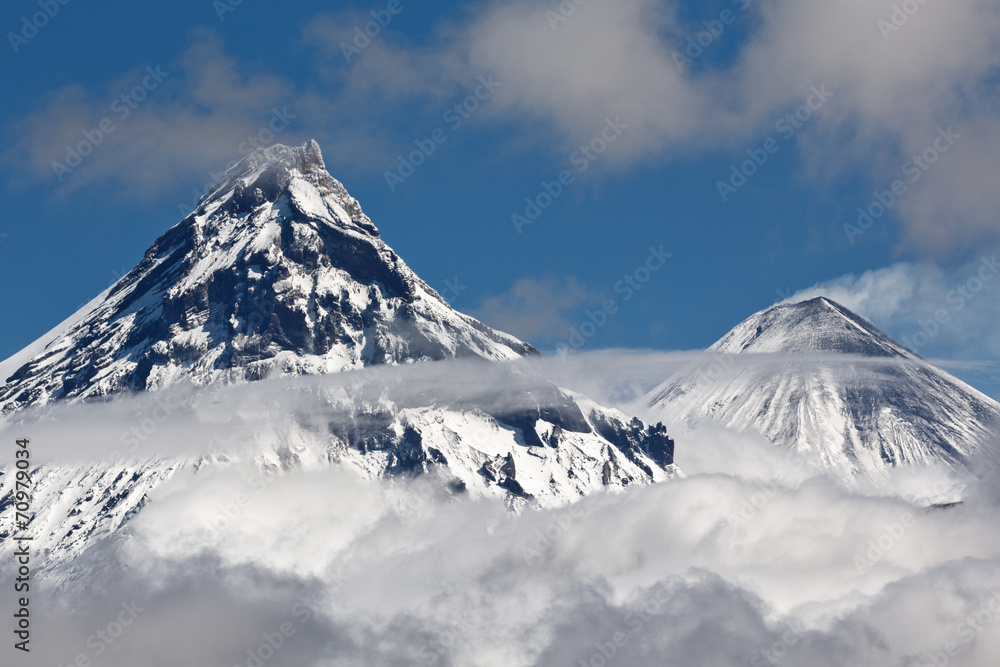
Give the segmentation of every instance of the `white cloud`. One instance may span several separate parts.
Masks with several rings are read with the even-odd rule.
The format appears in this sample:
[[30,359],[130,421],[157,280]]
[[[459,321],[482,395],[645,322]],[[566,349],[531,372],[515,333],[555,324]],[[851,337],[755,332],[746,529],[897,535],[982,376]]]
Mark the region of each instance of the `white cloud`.
[[[994,215],[998,202],[992,182],[992,157],[998,144],[998,100],[990,85],[1000,61],[1000,48],[993,37],[1000,28],[1000,6],[993,0],[955,0],[945,5],[924,2],[897,32],[879,29],[900,3],[889,0],[803,3],[792,0],[734,3],[735,25],[722,33],[698,62],[680,72],[674,58],[705,25],[680,19],[675,2],[648,0],[585,3],[553,30],[546,14],[558,4],[491,0],[434,27],[429,39],[403,41],[401,17],[348,65],[339,46],[365,17],[354,12],[317,15],[304,32],[304,41],[319,51],[314,64],[324,86],[303,88],[284,76],[251,73],[224,53],[216,38],[202,33],[174,67],[173,80],[150,97],[71,178],[73,186],[114,178],[142,192],[181,171],[209,172],[236,156],[239,143],[267,123],[273,105],[286,105],[326,146],[338,165],[383,170],[413,133],[398,133],[399,118],[435,120],[482,75],[493,76],[503,84],[476,117],[497,120],[508,137],[565,154],[595,138],[609,116],[630,126],[601,161],[612,167],[698,155],[710,149],[731,152],[734,159],[774,130],[774,122],[803,103],[811,86],[826,86],[835,95],[795,138],[810,172],[823,180],[856,175],[873,188],[887,189],[909,160],[929,147],[938,129],[952,127],[962,138],[910,188],[893,210],[902,220],[904,242],[931,255],[941,255],[998,235]],[[51,162],[63,156],[66,145],[106,114],[105,97],[132,86],[133,72],[111,83],[99,95],[76,87],[62,90],[14,128],[21,138],[6,155],[7,163],[32,178],[50,178]],[[722,64],[715,55],[735,49],[735,56]]]
[[904,224],[904,241],[930,254],[942,254],[997,234],[993,213],[998,202],[990,183],[989,158],[997,141],[998,98],[988,88],[1000,59],[1000,48],[992,37],[1000,26],[1000,5],[991,0],[959,0],[946,6],[926,3],[897,31],[882,31],[879,22],[890,20],[897,4],[891,0],[808,3],[785,0],[734,4],[736,25],[706,49],[738,48],[733,62],[719,67],[698,63],[680,73],[673,57],[705,26],[679,20],[676,3],[651,0],[585,3],[553,30],[545,12],[556,10],[556,3],[497,0],[479,6],[466,20],[444,26],[432,44],[400,47],[388,38],[377,41],[347,71],[333,46],[342,36],[327,17],[310,32],[311,40],[325,44],[333,64],[331,75],[352,99],[374,109],[415,100],[442,101],[465,81],[488,72],[505,83],[484,115],[515,121],[531,139],[567,151],[592,139],[606,116],[619,116],[632,127],[605,160],[623,166],[722,149],[741,155],[783,116],[803,104],[811,86],[826,86],[835,96],[796,138],[812,174],[826,178],[857,174],[874,187],[888,188],[910,158],[924,152],[940,128],[952,127],[962,138],[936,166],[926,171],[896,209]]
[[[502,508],[485,502],[420,500],[419,487],[365,482],[336,471],[291,472],[276,479],[205,551],[194,552],[183,546],[213,535],[201,519],[227,494],[239,491],[240,476],[207,468],[155,493],[146,509],[131,523],[130,541],[111,558],[127,568],[105,588],[91,589],[90,612],[73,618],[38,607],[39,627],[62,628],[39,645],[40,654],[57,665],[86,650],[85,637],[115,618],[121,602],[135,600],[144,610],[103,664],[126,665],[158,658],[164,666],[211,660],[219,664],[240,664],[286,621],[296,631],[276,654],[282,665],[338,664],[577,665],[604,650],[616,654],[608,664],[659,665],[670,663],[744,666],[777,645],[786,664],[896,664],[957,642],[968,664],[990,664],[1000,656],[1000,614],[966,639],[964,623],[1000,591],[1000,541],[996,530],[997,498],[988,479],[967,490],[965,504],[949,510],[923,510],[898,497],[914,488],[926,490],[948,477],[933,470],[891,480],[882,488],[849,490],[820,475],[793,480],[779,469],[756,466],[724,473],[701,471],[682,480],[589,499],[560,510],[530,512],[496,523]],[[696,445],[712,449],[719,435],[710,433]],[[294,613],[306,605],[311,617]],[[724,449],[704,459],[721,459]]]
[[[14,180],[24,183],[43,182],[65,194],[98,183],[120,186],[126,195],[163,195],[163,188],[195,176],[211,182],[210,172],[222,172],[225,166],[255,149],[247,140],[269,129],[275,110],[296,117],[300,111],[290,102],[293,87],[279,77],[259,73],[245,74],[242,66],[224,53],[219,37],[205,31],[196,31],[191,46],[174,62],[149,64],[157,77],[151,78],[145,66],[119,75],[97,91],[74,86],[54,91],[33,114],[16,122],[13,130],[17,138],[1,156]],[[290,119],[274,139],[291,144],[298,143]],[[80,163],[73,163],[67,147],[79,152]],[[131,94],[144,81],[150,85],[143,93]],[[56,171],[53,163],[65,165],[70,172]],[[128,102],[112,102],[123,95],[129,96]],[[100,131],[102,122],[112,130],[108,133]]]
[[[125,542],[101,541],[66,567],[97,567],[96,578],[49,578],[33,602],[40,662],[66,665],[80,652],[96,659],[86,639],[116,621],[125,602],[144,609],[100,659],[107,665],[248,664],[287,622],[290,633],[264,664],[317,666],[331,664],[573,665],[613,650],[611,664],[658,665],[671,663],[746,666],[769,650],[785,653],[777,664],[924,664],[954,641],[965,664],[994,664],[1000,656],[1000,613],[989,612],[978,631],[967,625],[1000,589],[1000,501],[994,477],[984,467],[980,480],[960,479],[945,469],[900,469],[886,478],[845,486],[755,437],[707,427],[678,436],[677,456],[688,477],[657,485],[587,498],[572,506],[511,516],[496,502],[453,499],[432,479],[367,482],[335,467],[291,468],[254,487],[250,502],[240,499],[259,471],[243,465],[189,467],[149,492],[149,503],[129,524]],[[250,400],[258,394],[276,414],[313,405],[308,381],[295,393],[261,385],[223,392],[196,406],[198,417],[179,409],[164,441],[196,442],[217,415],[233,410],[247,416],[262,410]],[[492,379],[462,378],[449,364],[422,369],[377,369],[376,382],[408,377],[417,383],[398,383],[400,395],[420,395],[437,386],[447,396],[464,395],[477,384],[488,395]],[[48,416],[65,420],[59,428],[83,440],[99,419],[111,433],[134,425],[133,408],[92,405],[91,421],[79,410]],[[643,381],[651,365],[675,366],[685,355],[622,356],[586,355],[624,384]],[[584,377],[587,359],[545,360],[542,369],[563,366],[564,377]],[[948,501],[964,484],[963,504],[949,509],[922,509],[926,503]],[[86,601],[86,609],[71,616],[62,610],[75,601]],[[239,507],[226,522],[213,521],[226,506]],[[57,431],[49,427],[37,441],[54,444]],[[8,607],[9,587],[0,587],[0,604]]]

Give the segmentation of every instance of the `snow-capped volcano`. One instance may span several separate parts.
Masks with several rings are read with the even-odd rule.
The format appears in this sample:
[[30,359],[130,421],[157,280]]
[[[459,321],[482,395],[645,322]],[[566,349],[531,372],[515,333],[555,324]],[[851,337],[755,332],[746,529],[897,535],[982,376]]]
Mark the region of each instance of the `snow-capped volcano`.
[[[229,170],[193,213],[154,242],[138,266],[59,328],[0,365],[0,431],[54,440],[74,440],[73,420],[107,424],[112,431],[99,436],[120,451],[106,463],[47,463],[35,473],[38,547],[48,553],[48,567],[76,558],[101,539],[124,539],[122,528],[159,486],[179,472],[251,462],[262,473],[337,465],[369,478],[434,476],[457,494],[502,497],[514,506],[561,504],[598,490],[660,481],[674,476],[673,443],[662,426],[652,426],[557,387],[517,361],[538,354],[531,346],[452,309],[388,247],[356,201],[326,171],[317,143],[298,147],[277,146],[254,153]],[[0,471],[0,539],[13,533],[13,476]],[[196,454],[177,454],[176,441],[192,446]],[[147,407],[128,413],[122,402],[134,401]]]
[[793,449],[819,464],[849,474],[877,471],[898,464],[942,462],[956,468],[967,468],[973,458],[982,455],[992,460],[996,426],[1000,421],[1000,405],[897,343],[868,321],[829,299],[818,298],[798,303],[778,305],[753,315],[714,344],[701,359],[689,365],[648,394],[647,401],[653,413],[668,423],[687,422],[710,419],[737,430],[756,429],[774,443]]
[[740,324],[711,347],[710,351],[724,354],[767,353],[801,354],[806,353],[829,353],[850,354],[872,357],[894,357],[914,359],[918,357],[885,334],[871,323],[831,300],[822,297],[798,303],[781,305],[757,313]]
[[374,225],[340,183],[327,174],[318,145],[312,141],[299,148],[278,146],[255,152],[228,171],[193,213],[158,239],[145,254],[142,262],[113,286],[105,297],[72,325],[47,342],[42,352],[11,371],[0,393],[0,408],[4,412],[57,399],[102,396],[123,391],[161,388],[182,379],[201,385],[285,375],[328,373],[368,366],[475,356],[501,361],[535,353],[530,346],[454,310],[384,243]]

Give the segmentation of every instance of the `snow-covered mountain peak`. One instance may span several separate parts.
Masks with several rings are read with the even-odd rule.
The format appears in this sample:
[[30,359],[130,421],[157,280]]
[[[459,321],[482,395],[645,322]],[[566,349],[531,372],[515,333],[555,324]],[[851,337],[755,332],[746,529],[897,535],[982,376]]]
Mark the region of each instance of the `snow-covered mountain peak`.
[[531,346],[454,310],[381,239],[378,230],[342,185],[327,173],[318,145],[313,140],[300,147],[275,146],[254,152],[229,170],[200,202],[196,210],[154,242],[141,261],[86,313],[31,347],[32,355],[19,355],[0,389],[0,412],[4,413],[61,398],[81,398],[160,388],[183,380],[199,384],[252,381],[271,376],[331,373],[374,365],[469,357],[503,361],[537,353]]
[[890,357],[914,359],[919,357],[882,332],[870,322],[830,299],[819,297],[807,301],[780,304],[755,314],[736,327],[709,349],[713,352],[732,354],[752,353],[789,354],[814,353],[818,354],[833,353],[875,357]]
[[289,146],[278,144],[265,148],[258,148],[225,172],[219,184],[224,185],[239,179],[245,179],[249,176],[267,169],[274,170],[284,169],[287,173],[296,172],[303,176],[314,176],[320,178],[329,178],[319,144],[314,140],[310,140],[301,146]]
[[815,299],[778,305],[751,316],[718,341],[704,358],[691,363],[651,392],[647,399],[653,415],[667,423],[695,423],[707,419],[738,430],[755,429],[774,443],[791,449],[818,464],[849,475],[873,473],[894,465],[940,463],[964,470],[981,457],[995,462],[1000,459],[993,445],[1000,420],[999,404],[903,347],[868,321],[828,298]]
[[[234,461],[269,472],[339,466],[368,478],[431,476],[455,495],[504,498],[512,507],[559,505],[597,491],[658,482],[678,475],[673,463],[674,443],[662,425],[649,425],[560,389],[526,366],[488,363],[538,354],[530,345],[454,310],[384,242],[356,200],[327,172],[317,143],[296,147],[277,146],[255,152],[229,170],[192,213],[157,239],[134,269],[66,322],[0,366],[0,430],[50,424],[74,435],[78,418],[113,424],[108,432],[133,454],[100,463],[47,465],[33,473],[37,524],[46,527],[35,546],[48,559],[38,564],[42,572],[60,562],[74,566],[59,576],[90,577],[74,560],[98,542],[128,540],[124,525],[146,505],[153,490],[179,471],[198,473],[203,464],[225,466]],[[10,555],[16,507],[0,502],[0,561]],[[180,441],[199,451],[225,450],[225,459],[160,453]],[[0,469],[0,498],[13,499],[13,476]],[[82,407],[71,403],[135,392],[134,400],[101,400]],[[123,417],[130,404],[152,408]],[[215,402],[219,394],[242,399]],[[210,441],[205,427],[218,431]]]
[[[202,199],[191,217],[202,223],[221,210],[237,215],[251,213],[263,206],[281,203],[304,221],[331,224],[379,237],[379,231],[361,209],[360,205],[347,191],[342,184],[328,173],[318,143],[311,140],[299,147],[277,145],[256,150],[224,173],[220,180]],[[260,220],[254,216],[241,216],[248,221]],[[220,231],[208,228],[207,233]]]

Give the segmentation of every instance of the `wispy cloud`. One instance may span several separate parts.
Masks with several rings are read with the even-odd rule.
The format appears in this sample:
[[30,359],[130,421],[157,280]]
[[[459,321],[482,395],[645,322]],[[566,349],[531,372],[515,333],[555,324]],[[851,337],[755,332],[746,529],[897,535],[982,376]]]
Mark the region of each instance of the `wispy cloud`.
[[[581,5],[553,30],[549,14],[559,7],[516,0],[497,0],[480,6],[465,19],[442,27],[432,44],[404,45],[387,38],[373,44],[357,62],[346,68],[337,47],[349,22],[323,17],[308,33],[328,53],[328,73],[368,109],[439,99],[461,81],[489,71],[506,83],[487,114],[517,122],[534,140],[565,148],[584,142],[607,114],[619,115],[634,128],[608,159],[613,165],[665,159],[712,150],[730,150],[739,155],[801,101],[812,85],[824,85],[836,95],[818,120],[795,138],[812,174],[825,178],[858,173],[874,187],[888,188],[905,162],[922,154],[940,126],[952,126],[964,139],[948,153],[946,166],[927,171],[919,187],[898,206],[907,243],[932,254],[967,247],[976,239],[996,235],[991,215],[997,204],[987,162],[1000,136],[996,131],[997,97],[984,92],[1000,61],[1000,50],[992,37],[1000,23],[1000,8],[982,0],[965,0],[942,7],[920,5],[920,11],[902,20],[892,0],[807,4],[786,0],[770,3],[735,3],[733,10],[749,30],[724,32],[717,40],[732,40],[738,55],[728,64],[678,68],[676,62],[691,34],[705,27],[680,20],[673,3],[643,0]],[[887,21],[902,24],[885,39]]]
[[[304,32],[302,41],[316,50],[313,67],[325,86],[304,88],[281,76],[254,72],[226,55],[217,37],[196,32],[193,46],[174,63],[172,80],[116,131],[71,181],[76,186],[99,179],[116,179],[141,191],[180,171],[204,172],[235,156],[241,141],[258,130],[275,105],[287,105],[342,163],[380,171],[412,137],[414,119],[438,120],[450,102],[480,76],[491,75],[504,82],[476,122],[500,121],[502,131],[559,155],[589,140],[607,117],[620,117],[631,128],[602,161],[610,168],[723,151],[742,157],[817,85],[835,94],[818,118],[794,137],[802,158],[822,184],[839,176],[859,176],[873,188],[889,188],[905,162],[923,154],[939,127],[952,127],[962,138],[897,206],[905,242],[931,255],[969,247],[981,239],[996,236],[997,189],[992,186],[992,158],[1000,142],[998,98],[987,88],[1000,62],[1000,48],[992,37],[1000,28],[1000,8],[986,0],[957,0],[946,7],[928,4],[902,22],[892,0],[805,4],[791,0],[733,3],[743,29],[723,32],[715,41],[733,40],[724,51],[737,54],[725,62],[708,54],[690,67],[676,66],[690,35],[705,28],[702,21],[681,19],[674,3],[651,0],[582,3],[554,27],[549,13],[561,11],[556,3],[492,0],[436,26],[427,40],[403,40],[408,14],[400,14],[352,60],[342,50],[369,16],[350,12],[318,14]],[[105,96],[130,88],[145,62],[99,90],[62,89],[12,129],[17,138],[5,161],[34,179],[48,179],[52,164],[88,128],[107,114]],[[885,21],[901,24],[886,39]]]
[[526,340],[541,344],[564,338],[584,307],[601,301],[606,296],[581,283],[575,278],[559,278],[550,277],[541,279],[527,278],[519,280],[504,294],[484,298],[478,306],[469,313],[490,326],[510,333]]
[[[338,470],[290,471],[277,477],[217,531],[209,519],[243,487],[239,469],[207,466],[196,473],[185,472],[152,493],[151,501],[132,523],[125,545],[101,544],[77,563],[105,564],[114,575],[107,587],[88,587],[86,613],[72,616],[37,602],[37,627],[56,628],[38,648],[40,659],[63,665],[82,653],[93,660],[97,634],[120,617],[123,603],[141,608],[135,622],[116,634],[114,649],[99,656],[110,667],[155,659],[167,666],[210,660],[217,664],[254,664],[253,656],[271,656],[285,665],[313,665],[330,658],[352,664],[575,665],[610,653],[621,665],[661,665],[670,660],[742,667],[776,649],[789,664],[891,664],[937,654],[953,644],[975,664],[990,664],[1000,657],[993,638],[1000,616],[977,615],[1000,589],[1000,539],[996,530],[997,502],[993,479],[975,483],[964,492],[965,504],[948,510],[923,510],[920,506],[960,483],[943,470],[901,470],[879,486],[842,487],[818,473],[790,475],[790,464],[761,443],[733,433],[707,432],[692,439],[692,472],[687,478],[625,493],[587,498],[570,507],[505,517],[501,507],[487,502],[455,501],[420,493],[419,482],[391,484],[364,481]],[[64,601],[81,592],[77,583],[65,580],[57,595]],[[183,547],[197,542],[206,546],[195,553]]]
[[[129,195],[163,194],[163,188],[196,175],[207,180],[211,171],[221,172],[228,163],[254,150],[252,143],[268,123],[276,107],[297,114],[290,102],[292,86],[277,76],[250,72],[224,53],[219,37],[206,31],[195,31],[192,45],[172,63],[142,63],[94,91],[76,85],[53,92],[35,113],[18,121],[10,130],[16,139],[1,156],[14,180],[23,183],[45,182],[64,193],[98,182],[118,186]],[[148,90],[141,100],[132,98],[117,104],[123,94],[128,98],[149,72],[148,67],[160,73],[161,82],[155,90]],[[72,153],[77,152],[83,160],[67,175],[55,165],[73,164]],[[294,144],[293,131],[282,138]]]

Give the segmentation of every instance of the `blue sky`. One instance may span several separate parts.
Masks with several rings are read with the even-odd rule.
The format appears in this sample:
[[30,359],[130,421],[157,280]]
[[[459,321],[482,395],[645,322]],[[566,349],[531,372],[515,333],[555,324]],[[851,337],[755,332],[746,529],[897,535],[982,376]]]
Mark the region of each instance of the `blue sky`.
[[[997,250],[995,160],[1000,141],[996,92],[998,11],[971,0],[924,6],[893,22],[893,2],[851,0],[817,8],[788,0],[687,2],[589,0],[578,5],[508,0],[471,3],[299,2],[290,7],[250,0],[235,5],[207,0],[156,5],[13,0],[0,9],[6,103],[0,108],[2,185],[7,206],[0,220],[0,358],[37,338],[132,267],[155,237],[180,220],[184,207],[256,137],[262,143],[319,140],[329,169],[361,203],[392,247],[456,307],[551,351],[611,298],[617,308],[581,348],[705,348],[748,315],[796,294],[829,293],[901,339],[916,339],[921,355],[953,362],[948,368],[996,397],[1000,282],[982,271]],[[637,290],[623,287],[660,247],[671,256]],[[385,176],[429,140],[435,148],[410,175]],[[879,197],[886,210],[858,235],[858,207],[879,213]],[[529,225],[511,219],[531,212],[525,198],[548,204]],[[354,37],[379,16],[387,24],[367,43]],[[70,169],[66,146],[97,144]],[[959,301],[954,291],[977,288]]]

